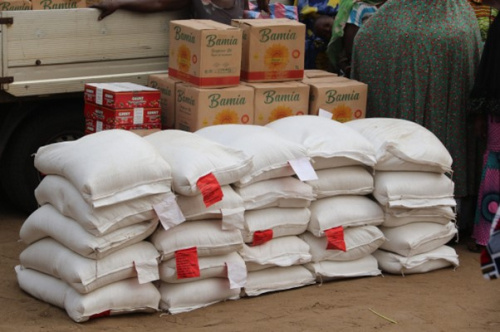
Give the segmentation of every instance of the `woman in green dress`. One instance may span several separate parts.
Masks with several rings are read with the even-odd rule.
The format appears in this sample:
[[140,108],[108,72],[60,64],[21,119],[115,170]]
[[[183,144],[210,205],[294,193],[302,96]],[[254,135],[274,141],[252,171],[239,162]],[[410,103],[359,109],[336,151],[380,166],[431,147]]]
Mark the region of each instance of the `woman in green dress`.
[[473,181],[467,176],[467,135],[468,129],[466,116],[469,94],[473,84],[480,57],[481,36],[475,14],[467,0],[388,0],[359,31],[354,42],[351,78],[367,83],[368,89],[367,117],[383,117],[400,118],[413,121],[422,125],[434,133],[448,149],[453,158],[453,177],[457,201],[469,195],[477,193],[477,188],[473,188]]

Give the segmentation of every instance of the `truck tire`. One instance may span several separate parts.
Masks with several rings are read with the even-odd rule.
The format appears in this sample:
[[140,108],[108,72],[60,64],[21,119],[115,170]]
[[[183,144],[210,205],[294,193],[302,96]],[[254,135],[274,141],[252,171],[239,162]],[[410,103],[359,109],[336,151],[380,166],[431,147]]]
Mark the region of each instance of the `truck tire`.
[[37,111],[35,115],[27,119],[16,131],[9,143],[2,161],[1,170],[1,184],[9,200],[15,207],[28,214],[34,211],[38,206],[34,195],[34,191],[42,179],[42,175],[38,172],[34,166],[34,155],[41,146],[57,142],[73,140],[77,139],[84,134],[85,123],[83,113],[83,105],[76,105],[72,104],[67,106],[52,110]]

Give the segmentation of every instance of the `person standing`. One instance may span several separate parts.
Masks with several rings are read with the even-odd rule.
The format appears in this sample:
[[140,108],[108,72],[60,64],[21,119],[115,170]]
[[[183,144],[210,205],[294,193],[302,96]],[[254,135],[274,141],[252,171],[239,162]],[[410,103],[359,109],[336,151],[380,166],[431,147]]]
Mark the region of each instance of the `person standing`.
[[[487,146],[484,154],[481,180],[478,195],[477,205],[472,236],[474,243],[469,243],[469,250],[478,252],[487,245],[490,238],[492,223],[500,203],[500,19],[495,18],[489,29],[472,91],[471,90],[470,112],[475,124],[476,136],[480,137],[486,133]],[[483,4],[492,6],[496,10],[500,9],[500,0],[484,0]]]
[[457,201],[458,218],[470,218],[460,212],[461,201],[470,199],[469,195],[477,193],[477,186],[471,175],[475,170],[468,169],[468,133],[472,133],[472,127],[468,127],[466,118],[469,96],[480,58],[481,40],[478,23],[473,10],[467,0],[388,0],[359,31],[354,42],[351,78],[368,84],[367,117],[385,117],[406,119],[417,123],[425,127],[435,134],[447,148],[453,159],[453,171],[452,178],[455,184],[455,197]]

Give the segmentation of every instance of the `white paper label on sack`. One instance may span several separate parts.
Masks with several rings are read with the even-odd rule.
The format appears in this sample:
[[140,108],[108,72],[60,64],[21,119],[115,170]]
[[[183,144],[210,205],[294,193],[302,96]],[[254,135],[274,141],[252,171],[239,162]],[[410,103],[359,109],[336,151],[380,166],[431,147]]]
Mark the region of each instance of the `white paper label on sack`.
[[133,123],[136,124],[143,124],[144,114],[144,108],[134,108],[133,113]]
[[244,207],[237,207],[239,208],[227,209],[221,209],[222,219],[222,230],[232,230],[236,229],[243,230],[244,228],[244,211],[245,211]]
[[186,220],[182,212],[175,199],[174,195],[167,197],[167,199],[153,206],[154,209],[164,229],[167,230],[175,226],[180,224]]
[[154,258],[147,261],[139,262],[134,262],[135,269],[137,273],[139,284],[143,284],[154,281],[159,280],[159,271],[158,264],[157,260]]
[[247,277],[247,271],[246,267],[244,263],[232,262],[226,262],[227,272],[227,276],[229,280],[230,284],[230,289],[235,289],[242,288],[246,285]]
[[332,119],[333,114],[332,113],[325,110],[321,108],[320,107],[318,114],[319,117],[328,118],[328,119]]
[[96,104],[98,105],[102,105],[103,103],[103,89],[101,88],[96,88]]
[[103,125],[102,121],[96,121],[96,132],[99,132],[103,130]]
[[298,158],[300,159],[290,160],[289,162],[295,173],[301,181],[307,181],[315,180],[319,179],[313,167],[310,162],[307,158]]

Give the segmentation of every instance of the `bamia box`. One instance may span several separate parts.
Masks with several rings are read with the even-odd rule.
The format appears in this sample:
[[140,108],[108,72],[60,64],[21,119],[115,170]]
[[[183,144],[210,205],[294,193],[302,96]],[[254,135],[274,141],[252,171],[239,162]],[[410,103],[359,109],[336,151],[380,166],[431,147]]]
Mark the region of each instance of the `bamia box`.
[[335,73],[329,72],[325,70],[317,69],[305,69],[304,72],[304,78],[310,78],[329,77],[336,77],[339,76]]
[[308,83],[306,84],[313,83],[328,83],[347,82],[351,80],[345,77],[335,76],[314,77],[310,78],[305,76],[302,80],[303,83]]
[[304,24],[294,20],[288,19],[233,19],[231,25],[241,28],[243,32],[243,49],[241,71],[241,80],[251,82],[283,81],[290,80],[302,80],[304,75],[305,28]]
[[84,101],[107,107],[117,109],[144,107],[145,108],[159,108],[160,95],[160,91],[156,89],[133,83],[123,82],[119,82],[115,83],[86,83],[84,89]]
[[139,126],[153,124],[161,126],[161,108],[147,108],[113,109],[90,103],[85,103],[84,110],[84,117],[87,119],[97,120],[107,125],[114,126],[128,125],[135,126]]
[[85,0],[32,0],[32,10],[44,10],[63,9],[67,9],[84,8],[88,7]]
[[30,1],[28,0],[16,0],[8,1],[0,0],[0,11],[13,11],[26,10],[30,10],[32,9],[32,5]]
[[242,43],[242,31],[235,27],[210,20],[201,20],[191,19],[189,20],[178,20],[170,21],[169,34],[169,63],[168,72],[171,77],[179,79],[199,87],[224,87],[235,86],[240,83],[240,78]]
[[310,95],[310,101],[309,114],[318,115],[320,108],[332,113],[332,119],[342,122],[346,122],[355,119],[364,118],[366,114],[367,92],[367,85],[361,82],[353,80],[334,83],[309,83],[311,88]]
[[148,77],[148,86],[159,90],[161,94],[160,97],[160,101],[162,129],[171,129],[175,128],[175,86],[182,81],[171,77],[167,74],[153,74]]
[[235,87],[217,88],[199,88],[189,84],[181,83],[176,86],[176,129],[179,129],[193,132],[207,126],[223,124],[253,124],[253,103],[254,93],[253,88],[243,85],[239,85]]
[[259,125],[264,125],[278,119],[289,116],[298,115],[303,115],[308,114],[309,102],[309,95],[310,89],[309,85],[296,81],[289,81],[287,82],[274,82],[252,83],[246,83],[250,86],[254,88],[254,124]]

